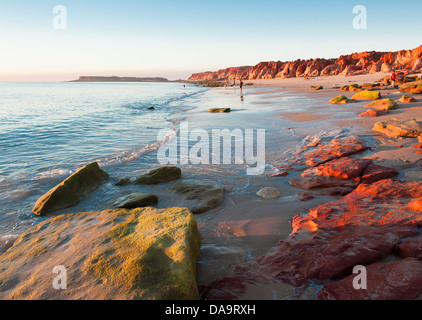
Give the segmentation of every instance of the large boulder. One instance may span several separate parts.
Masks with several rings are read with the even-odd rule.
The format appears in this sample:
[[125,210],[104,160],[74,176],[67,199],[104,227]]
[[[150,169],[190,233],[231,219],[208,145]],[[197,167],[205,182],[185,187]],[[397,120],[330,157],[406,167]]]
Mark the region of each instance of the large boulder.
[[365,106],[365,108],[369,108],[377,110],[386,111],[397,109],[398,107],[397,103],[391,99],[381,99],[372,102]]
[[36,203],[33,209],[33,211],[36,215],[43,216],[56,211],[77,205],[83,198],[87,194],[99,187],[99,185],[106,181],[109,177],[109,175],[99,167],[98,163],[93,163],[84,167],[69,177],[40,198]]
[[[196,261],[200,247],[200,236],[194,216],[186,208],[170,208],[161,210],[150,208],[128,210],[121,209],[65,215],[47,220],[34,227],[22,235],[7,252],[0,256],[0,299],[27,300],[178,300],[184,299],[191,300],[199,298],[196,282]],[[67,273],[67,290],[57,290],[53,288],[53,280],[59,274],[54,274],[52,269],[57,266],[65,266]]]
[[378,91],[368,91],[367,90],[359,92],[353,96],[352,97],[351,99],[356,100],[375,100],[380,99],[382,98],[380,92]]
[[422,133],[422,122],[419,122],[415,119],[393,118],[385,121],[379,122],[375,124],[373,130],[384,134],[390,137],[402,137],[415,138],[419,137]]
[[182,172],[180,168],[171,166],[167,166],[165,167],[161,167],[153,170],[135,179],[134,183],[137,184],[153,185],[161,183],[169,182],[175,180],[180,179],[182,175]]
[[194,201],[194,204],[188,206],[188,207],[192,213],[197,214],[203,213],[207,211],[220,205],[223,200],[224,188],[219,186],[212,185],[208,185],[189,183],[178,183],[173,186],[169,189],[178,194],[182,195],[184,200],[190,200]]

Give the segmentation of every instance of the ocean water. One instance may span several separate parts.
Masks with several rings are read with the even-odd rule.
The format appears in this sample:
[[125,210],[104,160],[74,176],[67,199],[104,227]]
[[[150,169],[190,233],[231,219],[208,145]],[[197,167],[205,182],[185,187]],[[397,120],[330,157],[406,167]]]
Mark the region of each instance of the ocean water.
[[[87,164],[96,161],[111,176],[110,180],[76,206],[61,211],[56,214],[104,210],[115,207],[121,198],[133,192],[152,192],[159,195],[160,201],[158,207],[183,206],[183,202],[168,193],[167,185],[115,187],[115,183],[122,178],[134,178],[161,164],[157,161],[157,150],[166,144],[172,136],[180,130],[180,123],[188,123],[190,130],[201,129],[211,133],[213,129],[266,130],[266,155],[265,170],[270,173],[274,170],[273,163],[277,157],[287,149],[300,144],[303,138],[291,129],[292,123],[279,115],[285,112],[301,112],[325,102],[323,99],[310,99],[305,96],[269,88],[246,88],[241,95],[238,89],[226,88],[209,89],[198,86],[175,83],[0,83],[0,248],[9,245],[10,241],[47,217],[37,217],[31,211],[37,199],[78,169]],[[181,165],[184,179],[214,183],[225,186],[228,195],[222,205],[211,213],[210,217],[230,211],[237,204],[230,199],[231,195],[244,193],[252,183],[264,179],[265,175],[254,177],[245,173],[250,164],[245,163],[238,165]],[[233,111],[229,114],[209,114],[208,108],[230,107]],[[158,133],[164,129],[168,134],[158,138]],[[147,110],[152,105],[156,110]],[[197,219],[207,219],[206,215]]]

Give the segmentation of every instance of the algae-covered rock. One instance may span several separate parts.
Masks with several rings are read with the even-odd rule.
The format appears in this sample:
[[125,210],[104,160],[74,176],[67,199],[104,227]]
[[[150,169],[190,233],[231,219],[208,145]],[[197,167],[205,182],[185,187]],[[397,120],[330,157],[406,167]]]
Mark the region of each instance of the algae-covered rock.
[[173,167],[169,166],[171,167],[161,167],[153,170],[148,173],[141,176],[137,178],[134,182],[136,184],[141,184],[152,185],[171,181],[176,180],[181,178],[182,173],[180,168],[176,167]]
[[134,193],[125,198],[120,201],[122,203],[117,207],[122,208],[130,209],[145,207],[153,205],[158,203],[158,196],[153,194],[145,193]]
[[80,202],[87,193],[91,192],[108,179],[109,175],[99,167],[98,163],[93,163],[84,167],[72,175],[40,198],[36,203],[33,209],[33,211],[36,215],[43,216],[56,211],[74,206]]
[[178,183],[171,187],[170,186],[170,190],[178,194],[183,195],[183,200],[195,200],[196,203],[188,207],[192,213],[197,214],[203,213],[207,211],[220,205],[223,199],[224,192],[224,188],[219,186],[211,185],[207,185],[188,183]]
[[413,90],[418,88],[418,86],[422,86],[422,80],[417,81],[408,83],[407,83],[401,86],[399,89],[400,92],[405,92],[409,93]]
[[323,88],[323,86],[311,86],[310,89],[312,90],[316,90],[316,91],[324,89]]
[[[200,247],[200,236],[194,216],[186,208],[174,208],[162,209],[144,208],[131,210],[121,209],[64,215],[44,221],[21,236],[7,252],[0,256],[0,299],[31,300],[191,300],[199,298],[196,280],[196,261]],[[67,290],[56,290],[53,286],[53,280],[60,274],[54,274],[53,269],[57,266],[65,266],[67,274]]]
[[418,101],[413,97],[407,95],[403,95],[398,101],[402,103],[413,103]]
[[397,109],[398,107],[397,103],[391,99],[380,99],[372,102],[365,106],[365,108],[369,108],[377,110],[387,111]]
[[395,118],[380,122],[375,124],[373,130],[379,132],[383,133],[390,137],[401,137],[416,138],[422,135],[422,123],[417,121],[414,118],[410,119]]
[[422,94],[422,85],[420,85],[415,88],[409,91],[411,92],[408,93],[413,94]]
[[372,91],[364,90],[366,91],[362,91],[354,95],[351,99],[358,100],[374,100],[381,99],[381,95],[379,91]]
[[351,102],[353,102],[345,96],[343,95],[339,95],[341,96],[338,96],[330,100],[330,103],[333,104],[345,104]]
[[231,109],[229,108],[213,108],[209,109],[209,112],[212,113],[230,113],[231,111]]

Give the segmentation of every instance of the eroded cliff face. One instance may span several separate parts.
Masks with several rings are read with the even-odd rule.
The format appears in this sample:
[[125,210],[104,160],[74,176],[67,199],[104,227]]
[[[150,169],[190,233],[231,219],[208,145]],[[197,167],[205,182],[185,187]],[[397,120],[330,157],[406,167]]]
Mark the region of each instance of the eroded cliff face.
[[343,75],[347,76],[364,74],[382,72],[390,72],[394,69],[404,70],[418,72],[422,72],[422,45],[417,48],[412,50],[404,50],[396,52],[370,52],[354,53],[350,55],[341,56],[337,59],[322,59],[300,60],[285,62],[262,62],[252,67],[233,67],[213,72],[197,73],[192,75],[188,80],[192,81],[229,80],[241,79],[247,80],[285,78],[306,77],[313,77],[333,75]]

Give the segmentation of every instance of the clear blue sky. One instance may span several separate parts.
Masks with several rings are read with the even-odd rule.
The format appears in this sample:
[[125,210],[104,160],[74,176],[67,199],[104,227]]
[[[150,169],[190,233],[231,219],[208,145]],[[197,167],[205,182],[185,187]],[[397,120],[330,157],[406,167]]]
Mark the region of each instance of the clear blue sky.
[[[183,0],[159,1],[127,0],[114,1],[82,0],[0,0],[0,81],[51,80],[68,80],[80,75],[164,76],[172,79],[188,77],[191,73],[219,69],[231,66],[254,65],[262,61],[278,60],[285,61],[301,58],[328,58],[350,53],[371,50],[388,51],[414,48],[422,44],[420,33],[422,29],[422,0],[391,1],[387,0],[346,0],[326,1],[304,0],[287,1],[281,0],[240,1],[234,0],[193,1]],[[365,5],[368,11],[368,30],[356,30],[351,26],[355,16],[352,11],[355,5]],[[67,9],[67,30],[55,30],[51,24],[55,16],[52,11],[55,5],[64,5]]]

